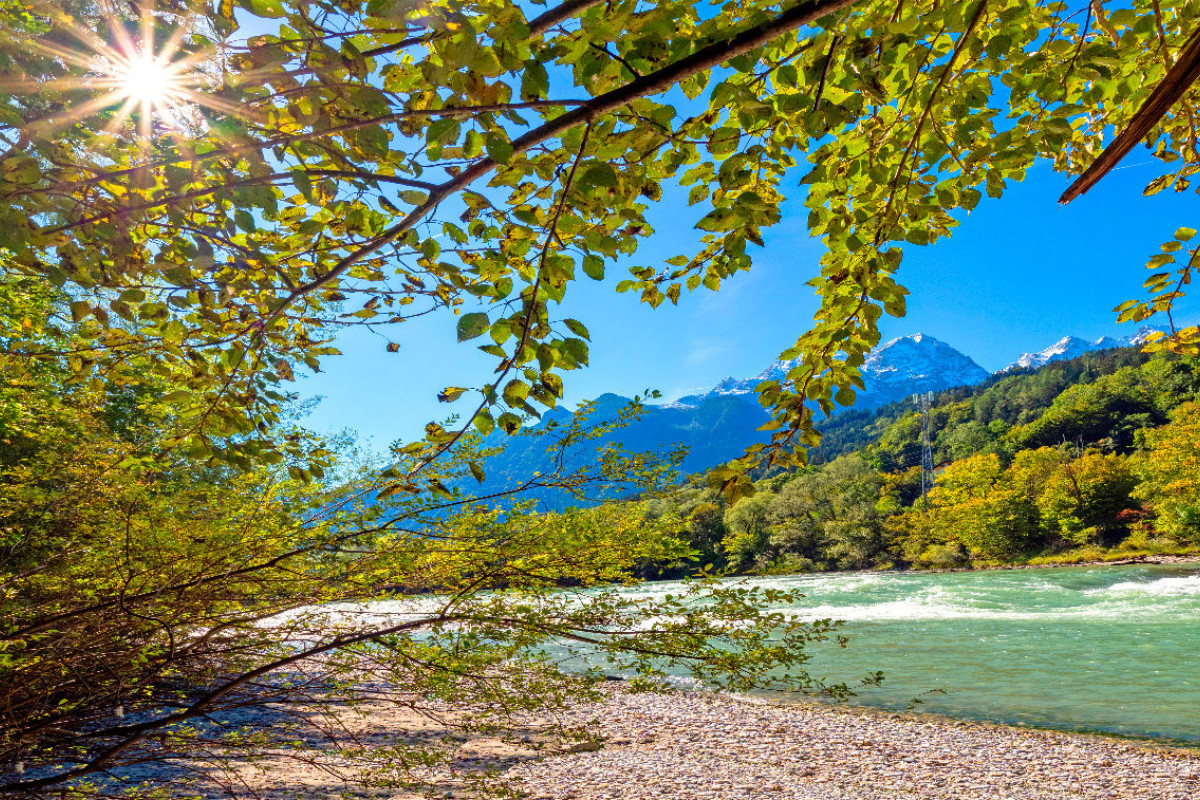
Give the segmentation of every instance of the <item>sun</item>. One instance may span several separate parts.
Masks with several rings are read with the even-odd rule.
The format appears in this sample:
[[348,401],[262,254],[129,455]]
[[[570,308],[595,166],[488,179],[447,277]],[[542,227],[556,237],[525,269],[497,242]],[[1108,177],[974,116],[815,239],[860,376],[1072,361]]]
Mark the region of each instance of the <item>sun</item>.
[[177,72],[168,61],[147,56],[141,56],[130,60],[114,70],[119,91],[131,100],[143,105],[158,108],[170,107],[180,100],[179,94],[182,89]]
[[64,75],[51,80],[25,81],[5,88],[31,94],[90,89],[90,98],[71,101],[64,112],[38,121],[34,126],[39,135],[49,135],[94,116],[105,117],[101,125],[105,134],[124,135],[130,132],[147,147],[163,136],[189,136],[207,130],[207,112],[239,118],[256,118],[252,108],[230,101],[214,90],[219,84],[212,69],[219,56],[212,50],[183,45],[194,26],[174,10],[155,11],[156,0],[128,0],[140,6],[140,19],[135,23],[126,15],[113,14],[106,18],[108,33],[86,27],[64,14],[55,16],[55,24],[77,44],[40,37],[28,39],[28,45],[65,65]]

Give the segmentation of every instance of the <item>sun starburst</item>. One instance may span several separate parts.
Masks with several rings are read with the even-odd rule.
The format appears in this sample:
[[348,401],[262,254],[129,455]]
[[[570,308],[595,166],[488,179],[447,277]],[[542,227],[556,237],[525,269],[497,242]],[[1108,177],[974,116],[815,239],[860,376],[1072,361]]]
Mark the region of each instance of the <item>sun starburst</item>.
[[119,76],[125,93],[132,99],[141,103],[157,107],[168,107],[174,103],[178,93],[177,80],[179,76],[174,64],[149,56],[141,56],[124,65]]
[[111,134],[129,129],[130,122],[142,141],[149,141],[157,131],[182,131],[202,119],[199,110],[205,108],[236,115],[245,111],[213,94],[208,70],[214,54],[184,51],[180,44],[188,32],[187,20],[156,14],[151,5],[143,3],[134,33],[126,27],[127,19],[109,16],[107,35],[83,27],[64,14],[50,11],[54,25],[70,33],[80,44],[77,48],[43,40],[32,44],[74,70],[74,74],[55,80],[40,80],[23,89],[27,91],[94,89],[94,97],[74,104],[51,119],[40,120],[37,128],[46,135],[100,114],[108,116],[103,128]]

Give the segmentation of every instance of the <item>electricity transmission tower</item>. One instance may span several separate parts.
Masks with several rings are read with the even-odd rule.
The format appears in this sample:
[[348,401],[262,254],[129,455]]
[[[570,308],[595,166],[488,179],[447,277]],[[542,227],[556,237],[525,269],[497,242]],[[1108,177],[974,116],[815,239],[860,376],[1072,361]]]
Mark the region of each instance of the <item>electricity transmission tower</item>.
[[921,438],[921,492],[922,500],[926,502],[928,491],[933,488],[935,478],[933,457],[931,443],[931,434],[930,411],[933,395],[931,390],[923,393],[913,394],[912,399],[920,414]]

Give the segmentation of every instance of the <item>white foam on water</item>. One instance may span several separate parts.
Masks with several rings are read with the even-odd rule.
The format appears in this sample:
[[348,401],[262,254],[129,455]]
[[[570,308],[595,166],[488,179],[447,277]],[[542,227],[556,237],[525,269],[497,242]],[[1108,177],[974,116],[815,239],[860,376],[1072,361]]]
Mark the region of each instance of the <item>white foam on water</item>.
[[[873,622],[972,619],[1027,621],[1063,619],[1130,619],[1194,617],[1200,610],[1200,574],[1125,581],[1080,591],[1028,573],[992,574],[978,580],[936,576],[942,582],[931,585],[932,576],[867,573],[759,577],[723,582],[723,586],[740,585],[748,588],[798,590],[809,599],[793,606],[777,608],[792,618],[808,621],[820,619]],[[341,626],[396,623],[437,612],[446,598],[431,595],[351,604],[345,603],[286,612],[260,624],[281,626],[319,620]],[[673,582],[615,588],[624,599],[646,606],[659,602],[667,595],[684,596],[696,588],[693,583]],[[581,592],[575,601],[586,604],[588,592]],[[644,619],[644,629],[662,620]]]
[[895,576],[885,576],[868,573],[852,573],[850,574],[819,576],[806,576],[796,580],[787,582],[789,585],[770,588],[782,588],[799,589],[807,594],[814,595],[824,593],[851,593],[882,586],[889,582],[896,583]]
[[1150,581],[1129,581],[1121,582],[1105,587],[1088,590],[1084,594],[1093,595],[1141,596],[1162,597],[1200,597],[1200,575],[1189,575],[1160,578]]
[[824,604],[806,608],[802,607],[790,610],[790,614],[802,619],[829,619],[855,621],[924,620],[976,617],[1008,617],[1012,615],[1010,611],[972,607],[969,603],[956,602],[960,597],[942,587],[927,587],[910,596],[882,602],[862,604]]
[[973,587],[926,587],[909,596],[875,603],[830,603],[790,609],[788,614],[803,620],[827,619],[870,622],[972,619],[1027,621],[1062,619],[1127,619],[1134,615],[1145,618],[1148,610],[1146,599],[1185,598],[1185,603],[1156,603],[1151,614],[1156,618],[1191,616],[1198,610],[1190,598],[1200,598],[1200,575],[1184,578],[1168,578],[1148,583],[1126,582],[1102,589],[1065,595],[1062,587],[1049,584],[1045,587],[1061,599],[1075,601],[1065,604],[1054,603],[1044,608],[1032,608],[1002,594],[976,591]]

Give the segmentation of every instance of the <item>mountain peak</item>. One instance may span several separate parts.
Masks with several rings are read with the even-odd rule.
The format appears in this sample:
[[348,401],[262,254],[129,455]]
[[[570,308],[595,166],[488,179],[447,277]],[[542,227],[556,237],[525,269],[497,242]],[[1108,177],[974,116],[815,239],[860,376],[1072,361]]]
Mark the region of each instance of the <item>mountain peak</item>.
[[947,344],[927,334],[918,333],[896,338],[878,347],[869,354],[862,369],[865,387],[856,406],[872,406],[885,404],[917,392],[934,391],[962,385],[973,385],[987,378],[989,373],[968,357]]
[[1007,372],[1015,369],[1039,367],[1053,361],[1068,360],[1092,351],[1142,345],[1151,333],[1159,333],[1159,329],[1148,326],[1144,326],[1128,337],[1117,338],[1102,336],[1092,342],[1072,335],[1067,335],[1043,350],[1033,353],[1024,353],[1014,362],[1000,371]]
[[[895,401],[916,392],[933,391],[961,385],[973,385],[985,379],[989,374],[971,359],[943,342],[927,334],[918,333],[891,340],[877,347],[869,354],[861,370],[866,389],[859,392],[855,408],[869,408]],[[670,406],[682,408],[696,407],[710,398],[735,395],[750,395],[761,382],[768,380],[782,381],[800,359],[775,361],[755,377],[747,379],[724,378],[709,392],[681,397]]]

